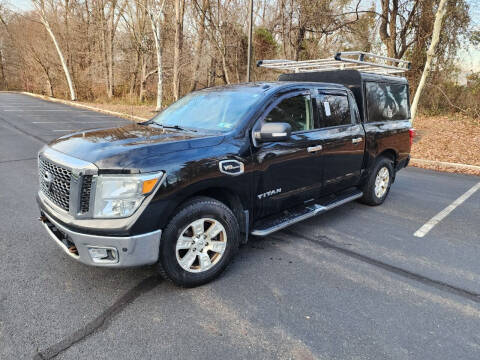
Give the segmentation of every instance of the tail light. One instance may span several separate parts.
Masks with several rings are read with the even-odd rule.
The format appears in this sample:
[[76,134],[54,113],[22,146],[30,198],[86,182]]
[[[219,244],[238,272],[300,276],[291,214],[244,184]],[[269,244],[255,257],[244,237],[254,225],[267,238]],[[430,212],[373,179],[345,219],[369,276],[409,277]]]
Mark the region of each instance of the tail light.
[[410,129],[409,130],[409,135],[410,145],[414,144],[413,143],[413,140],[416,135],[415,131],[416,130],[412,128]]

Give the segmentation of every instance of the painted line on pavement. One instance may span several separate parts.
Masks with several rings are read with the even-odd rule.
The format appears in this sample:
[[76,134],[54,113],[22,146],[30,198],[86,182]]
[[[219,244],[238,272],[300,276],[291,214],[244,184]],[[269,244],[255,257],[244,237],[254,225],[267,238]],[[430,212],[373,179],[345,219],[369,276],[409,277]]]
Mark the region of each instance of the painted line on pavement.
[[423,237],[435,226],[447,216],[456,208],[464,202],[470,197],[478,190],[480,189],[480,182],[475,185],[449,205],[433,217],[428,221],[414,233],[414,237]]
[[115,123],[119,121],[115,120],[110,120],[112,121],[104,120],[101,120],[97,121],[77,121],[73,122],[61,121],[54,122],[56,121],[37,121],[31,123],[33,124],[79,124],[94,124],[111,123]]

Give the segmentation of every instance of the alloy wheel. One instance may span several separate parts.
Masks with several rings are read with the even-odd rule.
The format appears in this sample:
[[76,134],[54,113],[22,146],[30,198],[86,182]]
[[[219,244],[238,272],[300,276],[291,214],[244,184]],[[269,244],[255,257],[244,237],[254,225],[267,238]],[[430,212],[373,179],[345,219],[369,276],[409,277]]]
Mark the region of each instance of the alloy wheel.
[[218,263],[222,257],[226,249],[227,239],[226,231],[223,225],[217,220],[209,218],[201,218],[190,223],[181,233],[176,243],[176,257],[179,264],[185,271],[197,273],[206,271],[210,269]]
[[388,168],[384,166],[378,172],[375,181],[375,193],[376,197],[380,199],[384,196],[388,189],[390,178],[390,176]]

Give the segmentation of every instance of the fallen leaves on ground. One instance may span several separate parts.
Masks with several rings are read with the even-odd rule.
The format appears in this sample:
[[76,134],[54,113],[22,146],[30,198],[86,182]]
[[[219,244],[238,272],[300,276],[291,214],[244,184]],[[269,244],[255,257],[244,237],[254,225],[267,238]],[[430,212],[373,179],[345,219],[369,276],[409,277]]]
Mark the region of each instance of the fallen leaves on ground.
[[[466,116],[455,114],[456,115],[434,116],[429,116],[421,115],[416,118],[413,126],[416,130],[417,136],[412,147],[411,156],[415,158],[454,163],[468,164],[469,165],[480,166],[480,121]],[[465,170],[446,166],[432,165],[416,165],[415,166],[442,171],[480,175],[480,171],[474,170]]]
[[79,102],[82,104],[98,108],[104,110],[112,111],[121,113],[125,114],[129,116],[135,116],[142,117],[146,119],[149,119],[156,115],[155,106],[153,105],[131,105],[127,104],[105,103],[89,103]]

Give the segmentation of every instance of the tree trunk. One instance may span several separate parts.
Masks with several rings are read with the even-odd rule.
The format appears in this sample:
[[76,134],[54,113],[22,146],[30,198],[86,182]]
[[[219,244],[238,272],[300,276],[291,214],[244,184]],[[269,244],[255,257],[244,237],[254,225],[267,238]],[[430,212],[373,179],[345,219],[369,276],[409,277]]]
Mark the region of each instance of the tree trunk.
[[6,90],[8,89],[8,85],[5,73],[4,59],[2,51],[0,49],[0,66],[1,84],[1,88],[2,90]]
[[130,97],[133,97],[135,92],[138,76],[139,69],[140,57],[141,57],[140,52],[138,52],[138,50],[136,55],[134,69],[131,74],[130,77],[129,93]]
[[195,56],[193,68],[193,77],[191,85],[189,92],[191,92],[195,90],[197,86],[199,79],[200,73],[199,75],[200,62],[205,35],[205,20],[206,16],[207,4],[208,0],[202,0],[202,5],[200,18],[199,22],[199,26],[198,37],[194,52]]
[[412,90],[417,88],[420,79],[422,75],[424,65],[426,61],[426,50],[428,50],[428,42],[432,35],[434,20],[435,22],[434,15],[431,11],[434,7],[433,0],[422,0],[419,7],[419,11],[420,13],[418,21],[418,29],[416,33],[415,40],[409,57],[411,62],[411,69],[407,75],[409,79],[410,87]]
[[174,53],[173,76],[173,91],[174,99],[178,100],[180,93],[180,60],[183,43],[183,28],[185,0],[175,0],[175,30]]
[[297,40],[296,38],[295,55],[295,61],[298,61],[300,56],[300,53],[303,47],[303,41],[305,36],[306,30],[304,26],[301,26],[298,31]]
[[417,88],[411,108],[411,118],[413,123],[416,115],[419,99],[429,73],[431,68],[431,64],[432,60],[435,55],[435,49],[439,41],[442,24],[443,19],[446,13],[446,6],[447,0],[441,0],[436,14],[435,19],[433,30],[432,39],[430,46],[427,52],[427,57],[424,69],[422,75],[421,79]]
[[227,84],[231,84],[231,83],[228,72],[228,66],[226,60],[226,48],[222,51],[221,55],[222,61],[222,67],[224,78],[225,83]]
[[45,88],[46,92],[49,97],[54,97],[53,85],[48,66],[42,62],[40,58],[36,52],[34,51],[33,47],[31,48],[32,54],[32,58],[39,64],[43,71],[45,75],[46,82],[45,84]]
[[72,57],[72,53],[70,47],[70,35],[69,26],[70,4],[70,0],[64,0],[64,25],[65,29],[64,34],[65,49],[66,57],[66,61],[67,65],[71,70],[72,79],[75,79],[75,70],[73,66],[71,65],[73,64]]
[[[396,14],[395,17],[390,12],[390,0],[382,0],[381,3],[382,10],[381,21],[379,31],[380,38],[387,48],[387,56],[390,57],[395,58],[396,48],[396,36],[395,38],[396,31]],[[392,27],[395,32],[395,33],[392,33]],[[391,31],[389,35],[388,29]],[[394,6],[395,9],[395,3]]]
[[397,29],[398,5],[398,0],[392,0],[392,8],[390,14],[390,32],[389,41],[387,46],[389,55],[387,56],[394,58],[398,58],[397,47]]
[[108,72],[110,88],[109,89],[109,95],[108,93],[109,99],[113,97],[115,92],[114,79],[114,46],[115,26],[115,22],[114,11],[112,11],[110,27],[109,40],[109,64],[108,68],[109,74]]
[[213,55],[211,58],[210,64],[210,68],[208,73],[207,86],[208,87],[210,87],[215,86],[216,74],[216,59]]
[[47,86],[48,96],[50,97],[54,97],[53,85],[49,74],[48,71],[46,72]]
[[165,0],[163,1],[158,9],[154,10],[150,8],[149,13],[155,44],[155,48],[157,63],[157,90],[156,111],[161,111],[162,107],[163,93],[163,75],[162,52],[162,45],[161,41],[162,29],[162,23],[163,9],[165,4]]
[[146,63],[144,55],[142,58],[141,78],[140,85],[139,100],[142,104],[145,98],[145,92],[147,76],[146,75]]
[[114,1],[112,1],[112,8],[110,16],[109,37],[109,47],[110,45],[109,54],[109,71],[110,93],[112,98],[115,94],[115,74],[114,70],[115,66],[114,57],[114,43],[116,31],[120,20],[124,11],[126,4],[125,0],[118,9],[118,13],[115,19],[115,13],[116,15],[115,9],[119,3],[117,0]]
[[240,78],[239,65],[240,67],[239,63],[238,48],[238,46],[235,50],[235,72],[237,84],[241,82]]
[[106,26],[104,9],[100,7],[99,11],[101,28],[101,42],[102,58],[104,70],[104,76],[106,94],[110,99],[110,87],[111,89],[110,83],[107,48],[108,50],[107,41],[107,31]]
[[56,50],[61,62],[65,75],[68,85],[70,93],[70,97],[72,101],[73,101],[77,100],[75,91],[68,67],[67,66],[66,62],[60,47],[54,34],[46,18],[45,14],[42,14],[42,21],[55,46]]

